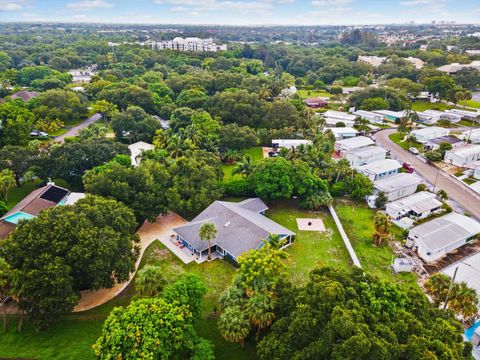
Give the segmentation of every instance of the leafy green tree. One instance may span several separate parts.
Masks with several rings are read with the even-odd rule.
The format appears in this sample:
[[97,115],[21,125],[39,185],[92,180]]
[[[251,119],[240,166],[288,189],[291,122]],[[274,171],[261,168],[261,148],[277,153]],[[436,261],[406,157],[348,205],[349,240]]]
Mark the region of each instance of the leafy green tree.
[[[352,93],[349,97],[349,105],[358,108],[362,108],[363,102],[367,99],[376,99],[373,101],[367,101],[368,108],[380,107],[381,105],[385,109],[396,111],[402,110],[408,108],[409,102],[406,94],[401,91],[386,87],[377,88],[375,87],[369,87]],[[388,105],[383,102],[388,101]]]
[[354,128],[363,133],[367,133],[370,131],[369,122],[368,120],[360,116],[357,116],[355,119]]
[[263,122],[264,127],[269,128],[273,128],[277,129],[291,126],[295,127],[299,127],[301,119],[299,112],[291,102],[287,100],[277,100],[268,104],[266,108],[267,111],[265,116]]
[[441,189],[437,192],[437,196],[443,201],[444,201],[448,199],[448,195],[446,191],[442,189]]
[[105,100],[110,103],[115,104],[120,111],[124,111],[131,107],[139,107],[149,114],[154,114],[155,104],[153,92],[138,86],[121,82],[119,83],[114,83],[103,87],[103,89],[97,94],[97,100]]
[[79,131],[78,137],[80,141],[95,140],[100,140],[104,138],[107,133],[107,128],[105,127],[100,127],[95,124],[91,123],[87,127]]
[[33,164],[34,158],[33,160],[34,155],[33,151],[28,148],[18,146],[8,145],[0,149],[0,169],[10,169],[14,174],[17,187],[19,187],[21,179],[24,175],[30,168]]
[[211,240],[215,239],[215,238],[217,234],[217,230],[215,224],[207,222],[203,224],[202,225],[199,230],[199,236],[201,240],[209,242],[208,243],[208,260],[211,260]]
[[294,185],[292,181],[293,175],[293,171],[291,163],[282,157],[270,159],[265,159],[257,163],[252,173],[249,177],[249,180],[254,184],[255,192],[259,197],[269,199],[290,198],[294,190]]
[[386,193],[384,192],[379,192],[375,200],[375,207],[378,209],[384,209],[388,201],[388,197]]
[[29,87],[33,81],[39,79],[43,79],[58,73],[58,71],[45,66],[28,66],[19,70],[16,74],[16,83],[21,86]]
[[221,315],[218,323],[219,329],[221,334],[224,339],[231,342],[240,343],[243,348],[244,344],[244,340],[248,335],[250,331],[250,325],[245,312],[238,306],[228,306],[225,310]]
[[90,114],[94,115],[92,114],[100,113],[105,122],[105,124],[107,127],[111,118],[118,113],[118,109],[116,105],[109,102],[105,100],[98,100],[90,106]]
[[25,145],[28,141],[34,122],[34,116],[32,112],[28,110],[22,102],[15,101],[13,102],[8,102],[0,105],[0,121],[1,125],[0,130],[0,146],[11,145]]
[[161,294],[167,282],[166,281],[162,268],[158,266],[146,264],[143,268],[139,270],[135,279],[135,286],[136,294],[141,297],[155,297]]
[[[0,257],[0,304],[4,301],[9,294],[10,288],[10,268],[8,264],[4,259]],[[3,332],[5,333],[7,330],[7,311],[6,306],[2,306],[3,318]]]
[[200,278],[196,274],[187,273],[174,282],[167,285],[163,292],[163,298],[169,302],[173,303],[177,303],[183,306],[187,306],[195,319],[200,316],[203,308],[203,296],[207,293],[207,289]]
[[232,175],[240,174],[242,177],[246,178],[253,172],[255,164],[251,156],[247,154],[245,155],[244,155],[241,161],[237,163],[235,167],[232,170]]
[[0,195],[2,199],[6,204],[8,200],[8,194],[9,190],[10,190],[16,186],[15,177],[13,172],[9,169],[4,169],[0,171]]
[[272,304],[268,297],[264,294],[256,294],[249,298],[246,302],[245,306],[245,310],[250,321],[253,326],[257,327],[257,341],[258,341],[261,330],[270,327],[275,317]]
[[152,161],[147,160],[141,162],[140,166],[134,168],[125,166],[114,161],[106,168],[102,167],[101,171],[95,168],[85,173],[83,180],[85,190],[90,193],[115,199],[130,207],[135,213],[138,222],[141,223],[147,219],[153,221],[161,214],[166,214],[168,210],[168,203],[166,192],[169,187],[170,181],[170,175],[165,165]]
[[376,110],[380,110],[389,109],[390,105],[388,101],[382,98],[378,97],[373,97],[375,98],[368,98],[363,100],[360,105],[360,109],[369,111]]
[[134,234],[137,224],[132,211],[125,206],[115,201],[93,196],[89,196],[72,205],[54,207],[43,211],[35,218],[18,226],[2,244],[2,252],[11,269],[12,292],[18,300],[19,307],[39,326],[44,327],[59,314],[71,311],[78,301],[80,290],[107,287],[126,281],[133,270],[139,253],[138,236]]
[[121,139],[125,137],[129,140],[130,143],[141,141],[151,142],[155,134],[155,131],[161,128],[160,122],[150,115],[147,114],[141,107],[131,106],[124,111],[117,114],[112,117],[111,125],[117,139]]
[[7,213],[8,211],[8,209],[6,203],[4,201],[0,201],[0,217]]
[[7,70],[11,67],[12,63],[12,61],[10,57],[4,52],[0,52],[0,72],[6,71]]
[[246,126],[241,127],[236,124],[228,124],[219,128],[219,144],[220,148],[223,148],[239,150],[247,149],[258,145],[259,140],[254,130]]
[[430,93],[435,94],[441,98],[445,98],[450,90],[451,90],[455,87],[455,83],[454,79],[447,75],[439,75],[437,76],[426,77],[422,81],[422,83],[427,89]]
[[208,95],[204,89],[196,88],[186,89],[181,91],[176,100],[176,104],[180,107],[186,107],[190,108],[195,109],[205,108],[208,98]]
[[[93,346],[95,354],[98,359],[111,359],[115,358],[128,359],[137,359],[141,358],[158,359],[181,358],[195,358],[209,360],[214,359],[211,345],[206,347],[206,343],[194,332],[192,314],[188,307],[174,302],[170,302],[162,298],[147,298],[133,301],[126,307],[118,307],[114,308],[103,325],[102,334]],[[200,350],[207,354],[198,354]]]

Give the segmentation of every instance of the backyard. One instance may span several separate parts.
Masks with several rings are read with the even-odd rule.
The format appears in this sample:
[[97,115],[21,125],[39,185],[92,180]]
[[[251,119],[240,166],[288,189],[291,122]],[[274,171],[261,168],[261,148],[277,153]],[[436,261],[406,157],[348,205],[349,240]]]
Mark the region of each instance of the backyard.
[[442,102],[433,103],[426,101],[417,101],[412,103],[412,110],[419,112],[422,112],[428,110],[441,110],[441,111],[453,108],[453,106],[448,105]]
[[[241,175],[237,174],[236,175],[232,175],[232,170],[236,165],[235,163],[233,164],[222,164],[222,168],[224,175],[223,181],[226,183],[235,180],[239,180],[241,179]],[[253,147],[242,152],[242,154],[249,155],[251,156],[254,162],[257,162],[263,159],[263,152],[261,147]]]
[[[91,346],[100,334],[103,322],[113,307],[128,304],[134,293],[134,281],[120,296],[97,308],[85,312],[65,315],[47,331],[38,333],[28,324],[22,333],[15,332],[16,318],[12,317],[8,333],[3,335],[0,344],[0,357],[51,359],[93,359],[94,355]],[[352,266],[350,258],[332,218],[327,209],[315,212],[299,209],[293,201],[278,201],[270,206],[267,216],[295,232],[296,236],[294,244],[286,250],[289,255],[287,262],[288,276],[291,282],[297,285],[307,282],[310,271],[318,266],[331,266],[345,268]],[[255,359],[255,350],[253,335],[248,339],[243,349],[237,344],[227,342],[221,337],[216,324],[218,315],[218,300],[221,293],[231,282],[235,271],[234,267],[225,261],[217,260],[200,264],[193,263],[186,265],[182,262],[159,242],[155,240],[146,251],[140,265],[153,264],[161,267],[167,279],[172,281],[182,274],[188,272],[197,274],[208,288],[203,315],[195,325],[198,334],[214,343],[216,359]],[[390,269],[393,253],[388,245],[377,247],[372,244],[373,222],[373,211],[362,204],[341,201],[334,204],[338,215],[366,272],[377,276],[382,279],[414,286],[416,278],[413,274],[394,275]],[[321,218],[327,231],[299,231],[296,222],[297,218]]]
[[304,99],[308,98],[323,97],[330,98],[332,95],[326,91],[324,90],[298,90],[297,93],[300,97]]

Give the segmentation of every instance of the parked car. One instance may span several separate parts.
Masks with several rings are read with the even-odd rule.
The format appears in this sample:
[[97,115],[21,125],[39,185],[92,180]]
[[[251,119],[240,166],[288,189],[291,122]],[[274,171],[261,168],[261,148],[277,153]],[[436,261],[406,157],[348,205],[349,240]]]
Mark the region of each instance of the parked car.
[[33,136],[44,137],[48,137],[48,133],[36,130],[32,130],[34,131],[31,131],[30,135]]
[[410,163],[406,162],[403,163],[403,168],[409,173],[413,173],[414,171],[414,169]]
[[419,154],[418,148],[417,150],[415,147],[410,147],[409,150],[412,154],[417,155]]
[[278,157],[278,153],[274,151],[270,151],[269,153],[268,151],[268,156],[271,157]]

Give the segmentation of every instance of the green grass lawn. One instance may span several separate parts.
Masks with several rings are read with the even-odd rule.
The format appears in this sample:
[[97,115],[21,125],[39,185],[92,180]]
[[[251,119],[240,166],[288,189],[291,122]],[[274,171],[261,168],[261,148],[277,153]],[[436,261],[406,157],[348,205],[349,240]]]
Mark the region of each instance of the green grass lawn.
[[297,93],[300,97],[304,99],[308,98],[321,97],[329,97],[329,99],[332,95],[326,91],[324,90],[298,90]]
[[[223,180],[225,183],[230,182],[234,180],[238,180],[242,179],[241,175],[237,174],[236,175],[232,175],[232,171],[236,164],[222,164],[222,170],[224,174],[224,176]],[[263,159],[263,151],[261,147],[254,147],[247,150],[243,151],[243,154],[247,154],[251,156],[254,162],[257,162]]]
[[412,103],[412,110],[414,110],[420,112],[427,110],[433,109],[434,110],[443,110],[450,109],[453,107],[441,102],[434,103],[423,101],[417,101]]
[[[387,280],[411,286],[415,286],[416,282],[416,276],[410,273],[394,274],[390,267],[394,255],[392,250],[389,245],[377,246],[373,245],[372,236],[374,230],[373,219],[374,215],[374,211],[363,204],[355,203],[341,203],[339,202],[335,204],[335,209],[349,238],[363,268],[368,273],[376,276],[383,280]],[[398,240],[402,231],[395,226],[392,230]]]
[[465,105],[468,107],[470,107],[480,109],[480,102],[473,100],[468,100],[466,101],[460,101],[459,104],[460,105],[462,106]]
[[423,150],[423,145],[417,142],[413,141],[403,141],[404,135],[399,134],[401,133],[396,132],[389,135],[390,140],[391,140],[398,145],[407,151],[410,147],[414,147],[421,151]]
[[[9,190],[8,194],[7,209],[11,209],[12,208],[27,195],[32,191],[36,189],[39,184],[38,179],[21,185],[20,187],[16,187]],[[61,179],[55,179],[54,181],[56,185],[67,188],[70,190],[72,190],[69,185],[65,180]]]

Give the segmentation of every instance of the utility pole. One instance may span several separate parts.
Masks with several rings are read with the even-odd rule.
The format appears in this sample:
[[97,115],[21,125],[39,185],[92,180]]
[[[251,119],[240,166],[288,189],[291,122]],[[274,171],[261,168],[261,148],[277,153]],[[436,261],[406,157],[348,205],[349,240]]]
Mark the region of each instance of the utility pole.
[[450,293],[452,289],[457,273],[459,267],[457,266],[455,269],[454,274],[449,287],[444,304],[443,310],[446,310]]
[[439,175],[441,169],[439,167],[438,170],[435,181],[434,185],[433,192],[436,193],[436,187]]

